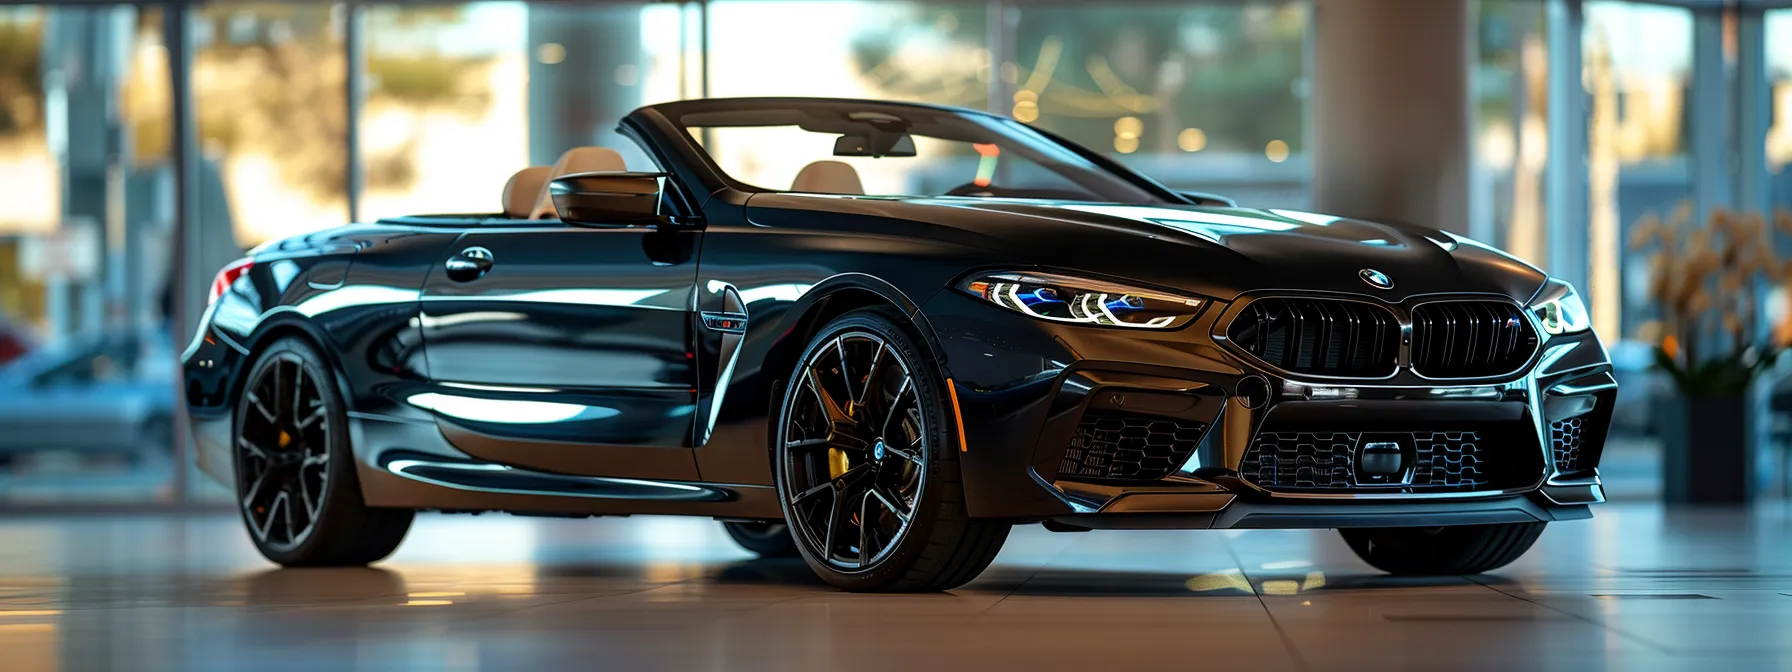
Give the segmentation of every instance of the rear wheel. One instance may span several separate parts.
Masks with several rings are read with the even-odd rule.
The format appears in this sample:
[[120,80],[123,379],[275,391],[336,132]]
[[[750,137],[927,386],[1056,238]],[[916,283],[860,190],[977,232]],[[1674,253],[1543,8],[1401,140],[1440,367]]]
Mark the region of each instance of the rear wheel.
[[869,308],[844,315],[825,326],[809,344],[785,388],[775,436],[775,462],[780,498],[795,544],[808,564],[827,582],[845,590],[903,592],[948,590],[970,581],[991,563],[1010,530],[1008,522],[968,518],[957,454],[943,400],[945,382],[893,314]]
[[1420,528],[1377,528],[1341,529],[1340,533],[1349,546],[1361,559],[1380,570],[1397,575],[1453,575],[1482,573],[1502,567],[1521,557],[1535,542],[1546,526],[1543,522]]
[[398,547],[415,516],[411,510],[369,508],[362,499],[348,438],[345,409],[331,370],[313,347],[299,338],[285,338],[269,346],[256,360],[236,407],[232,449],[239,507],[255,547],[269,560],[285,566],[364,565],[384,558]]
[[763,558],[795,557],[799,554],[787,525],[780,521],[763,521],[761,522],[724,522],[725,530],[737,545]]

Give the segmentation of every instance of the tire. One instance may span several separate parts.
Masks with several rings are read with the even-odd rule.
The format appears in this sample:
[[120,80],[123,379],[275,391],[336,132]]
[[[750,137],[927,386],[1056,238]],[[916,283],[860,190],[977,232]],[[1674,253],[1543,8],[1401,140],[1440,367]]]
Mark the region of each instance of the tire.
[[955,588],[978,576],[996,556],[1012,527],[1007,521],[972,519],[967,515],[954,426],[945,408],[945,381],[898,314],[886,309],[862,309],[840,316],[821,329],[802,354],[784,387],[773,438],[774,467],[780,498],[795,546],[809,566],[826,582],[840,589],[862,592],[932,592]]
[[764,522],[724,522],[724,528],[736,544],[762,558],[782,558],[799,556],[799,552],[786,524],[780,521],[768,521]]
[[347,429],[346,409],[333,371],[316,349],[303,339],[288,336],[270,345],[257,358],[240,393],[233,420],[232,457],[239,511],[252,542],[265,558],[284,567],[367,565],[390,555],[403,539],[415,515],[411,510],[366,507],[362,498]]
[[1479,574],[1502,567],[1516,560],[1529,550],[1547,525],[1542,522],[1421,528],[1367,528],[1338,530],[1346,542],[1364,562],[1390,574],[1415,576]]

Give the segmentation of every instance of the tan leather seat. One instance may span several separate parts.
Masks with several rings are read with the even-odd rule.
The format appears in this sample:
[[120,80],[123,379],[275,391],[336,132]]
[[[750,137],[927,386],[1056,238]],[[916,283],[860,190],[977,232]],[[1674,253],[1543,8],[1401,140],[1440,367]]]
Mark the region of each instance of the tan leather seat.
[[528,219],[532,213],[538,197],[547,181],[550,170],[550,166],[531,166],[517,172],[506,182],[502,196],[503,213],[506,217],[514,219]]
[[796,192],[855,195],[864,195],[864,190],[859,175],[851,165],[839,161],[827,160],[819,160],[806,165],[795,177],[790,190]]
[[588,146],[590,147],[576,147],[565,152],[549,170],[546,179],[540,188],[533,208],[529,216],[533,219],[558,218],[558,214],[554,208],[549,190],[549,184],[554,179],[564,175],[589,172],[616,171],[626,171],[626,165],[621,155],[615,151],[604,147]]

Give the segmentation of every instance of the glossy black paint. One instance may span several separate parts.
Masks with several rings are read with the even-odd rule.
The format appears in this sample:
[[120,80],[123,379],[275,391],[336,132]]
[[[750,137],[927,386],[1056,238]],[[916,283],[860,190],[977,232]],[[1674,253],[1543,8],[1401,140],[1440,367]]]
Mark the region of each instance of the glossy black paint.
[[[651,226],[582,226],[479,215],[405,218],[338,228],[255,250],[255,266],[213,306],[183,361],[203,469],[228,480],[229,409],[256,349],[281,334],[303,333],[332,355],[351,414],[364,497],[374,506],[605,514],[658,513],[776,519],[769,438],[780,388],[811,334],[830,318],[856,308],[880,305],[903,314],[958,393],[965,440],[960,453],[970,514],[1091,526],[1324,524],[1323,506],[1395,511],[1404,495],[1298,498],[1259,489],[1236,474],[1253,435],[1267,423],[1349,420],[1388,424],[1498,421],[1523,430],[1521,443],[1504,447],[1550,465],[1547,426],[1565,412],[1591,417],[1596,457],[1615,392],[1606,353],[1591,332],[1545,339],[1523,372],[1473,381],[1428,381],[1405,369],[1387,381],[1316,381],[1284,376],[1256,364],[1225,343],[1225,325],[1246,302],[1279,294],[1351,298],[1405,311],[1420,302],[1451,297],[1528,303],[1547,280],[1543,272],[1499,252],[1435,230],[1288,211],[1209,206],[1210,196],[1184,197],[1080,147],[1072,149],[1163,199],[1161,203],[1125,205],[966,198],[868,198],[766,192],[729,180],[670,119],[697,106],[766,105],[780,101],[698,101],[643,107],[621,123],[667,176],[662,220]],[[995,268],[1053,271],[1208,298],[1192,324],[1168,331],[1073,326],[1027,318],[951,289],[967,273]],[[1200,420],[1212,426],[1187,465],[1157,482],[1118,484],[1060,479],[1057,466],[1081,417],[1092,410]],[[1572,517],[1602,496],[1593,468],[1567,474],[1546,467],[1528,487],[1426,499],[1414,521],[1553,515]],[[1305,399],[1300,385],[1352,387],[1354,399]],[[1379,290],[1360,279],[1366,267],[1390,276],[1394,287]],[[1230,506],[1249,504],[1250,514],[1219,515]]]

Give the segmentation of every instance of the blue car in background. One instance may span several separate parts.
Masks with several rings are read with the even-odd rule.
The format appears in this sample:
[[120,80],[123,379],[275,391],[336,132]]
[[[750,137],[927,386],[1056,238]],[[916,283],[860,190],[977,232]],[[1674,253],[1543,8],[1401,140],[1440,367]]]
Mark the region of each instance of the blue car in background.
[[170,339],[162,329],[140,329],[69,339],[38,348],[0,367],[0,463],[12,463],[25,454],[60,453],[86,457],[112,456],[138,466],[147,457],[164,461],[172,452],[171,420],[175,403],[174,358]]

